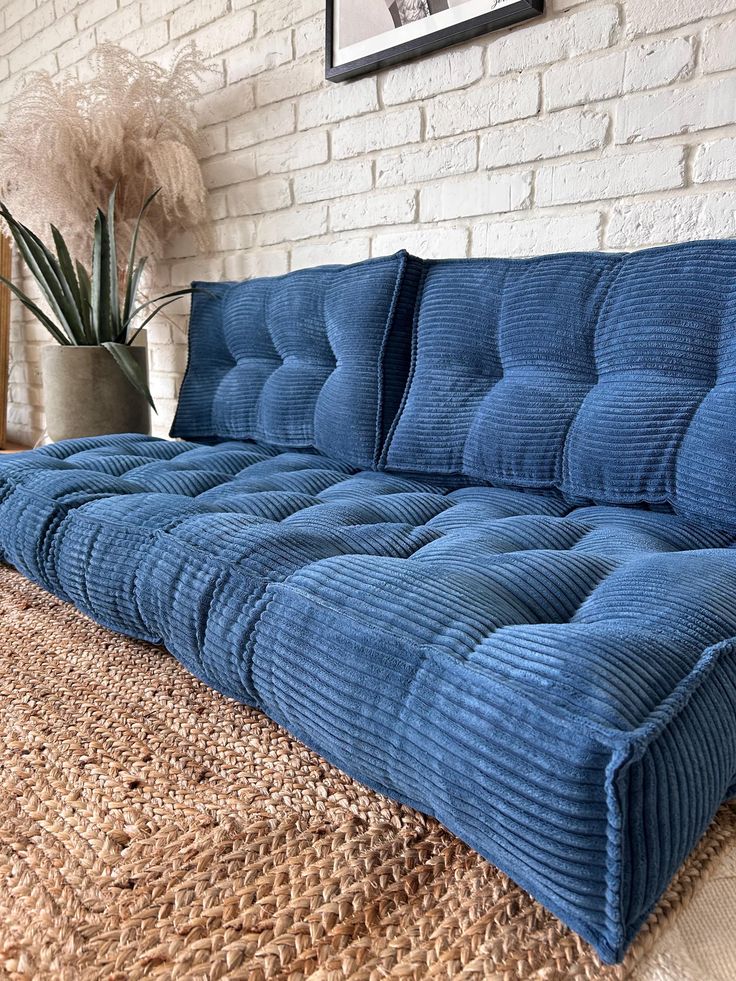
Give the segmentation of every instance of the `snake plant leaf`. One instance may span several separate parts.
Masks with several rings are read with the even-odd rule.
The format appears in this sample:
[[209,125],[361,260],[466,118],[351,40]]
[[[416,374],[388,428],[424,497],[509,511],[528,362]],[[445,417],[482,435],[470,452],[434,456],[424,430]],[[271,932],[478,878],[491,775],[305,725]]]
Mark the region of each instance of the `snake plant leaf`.
[[91,283],[92,291],[91,295],[93,324],[96,343],[101,344],[113,340],[110,328],[110,294],[109,275],[110,271],[109,256],[109,239],[106,215],[98,208],[95,220]]
[[139,334],[156,315],[164,308],[178,299],[180,295],[193,292],[192,288],[186,290],[178,291],[166,301],[163,297],[157,297],[154,301],[160,304],[154,308],[153,312],[148,315],[136,329],[129,339],[128,344],[132,344]]
[[137,295],[140,283],[148,258],[147,256],[143,256],[136,265],[129,277],[126,286],[126,295],[124,303],[123,318],[123,322],[128,328],[133,320],[131,315],[132,309],[132,305]]
[[8,288],[18,299],[39,321],[61,346],[71,346],[70,342],[64,333],[62,333],[58,327],[27,295],[10,280],[0,274],[0,282]]
[[[141,331],[159,312],[180,297],[194,292],[193,288],[178,289],[135,305],[147,260],[145,256],[137,261],[137,250],[142,218],[158,193],[159,188],[145,199],[134,228],[124,278],[119,279],[115,213],[117,188],[109,196],[107,214],[98,208],[95,217],[91,272],[78,260],[73,260],[64,237],[58,228],[51,226],[56,254],[31,230],[16,220],[0,200],[0,214],[6,221],[19,251],[49,304],[51,317],[21,289],[5,278],[0,279],[36,318],[60,345],[98,345],[106,348],[132,386],[145,397],[150,406],[157,411],[148,386],[146,374],[129,347]],[[150,311],[138,326],[133,326],[134,319],[145,310]]]
[[116,342],[124,342],[127,326],[121,324],[116,238],[115,227],[115,204],[117,185],[113,189],[108,200],[107,221],[108,254],[109,272],[109,291],[110,339]]
[[8,225],[12,236],[17,246],[48,302],[52,312],[56,316],[60,329],[68,336],[68,343],[75,344],[84,343],[78,312],[65,294],[60,282],[61,273],[57,261],[53,255],[28,228],[13,218],[4,206],[0,204],[0,212]]
[[92,319],[91,282],[87,271],[80,261],[76,259],[75,264],[79,286],[81,304],[85,312],[84,317],[87,326],[91,344],[95,344],[94,335],[94,331]]
[[130,345],[106,341],[101,346],[108,350],[119,366],[125,376],[134,388],[144,396],[153,410],[157,411],[148,387],[145,373],[133,356]]
[[[130,244],[125,281],[125,292],[122,318],[125,324],[131,319],[131,310],[134,302],[141,273],[147,257],[144,257],[136,268],[135,261],[141,224],[146,212],[162,188],[156,188],[144,201],[137,218]],[[135,268],[141,269],[136,279],[135,275]]]
[[74,265],[64,238],[59,230],[54,224],[50,225],[56,249],[59,266],[63,278],[62,283],[69,298],[77,311],[79,328],[85,343],[91,343],[93,339],[90,332],[89,309],[84,303]]
[[66,272],[62,268],[61,261],[32,230],[24,226],[20,226],[30,239],[31,248],[35,248],[35,253],[40,266],[47,271],[49,285],[53,290],[65,321],[63,325],[73,336],[74,344],[85,344],[85,332],[73,286],[67,280]]
[[191,294],[196,291],[191,287],[187,287],[172,291],[150,299],[137,306],[132,312],[130,318],[131,320],[143,310],[155,303],[171,298],[172,300],[178,297]]
[[[23,243],[29,251],[39,272],[35,274],[38,282],[61,326],[72,344],[84,344],[84,330],[76,303],[66,283],[59,263],[53,254],[32,230],[13,219],[18,237],[14,236],[17,244]],[[27,252],[24,257],[28,263]]]

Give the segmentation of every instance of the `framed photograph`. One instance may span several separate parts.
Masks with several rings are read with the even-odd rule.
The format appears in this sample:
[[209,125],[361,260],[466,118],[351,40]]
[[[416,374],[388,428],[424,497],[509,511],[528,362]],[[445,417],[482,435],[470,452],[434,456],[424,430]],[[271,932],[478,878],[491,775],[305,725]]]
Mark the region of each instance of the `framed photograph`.
[[335,81],[355,77],[491,31],[507,27],[542,14],[545,0],[326,0],[326,78]]

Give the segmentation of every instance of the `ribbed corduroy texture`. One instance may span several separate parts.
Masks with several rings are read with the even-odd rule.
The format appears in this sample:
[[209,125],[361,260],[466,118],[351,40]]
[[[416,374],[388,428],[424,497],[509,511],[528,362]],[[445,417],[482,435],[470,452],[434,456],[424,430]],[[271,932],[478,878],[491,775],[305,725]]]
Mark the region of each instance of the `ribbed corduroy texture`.
[[130,436],[63,443],[0,462],[0,557],[110,628],[165,645],[194,673],[225,693],[257,706],[353,776],[440,819],[594,943],[604,959],[617,960],[720,804],[736,787],[736,497],[733,480],[736,432],[736,242],[692,244],[631,255],[565,255],[525,261],[484,260],[424,263],[403,253],[391,258],[240,284],[208,284],[194,299],[190,360],[174,432],[217,444],[172,443]]
[[189,362],[171,435],[196,440],[255,439],[283,448],[316,448],[362,467],[373,467],[401,398],[406,380],[414,301],[418,277],[418,261],[403,254],[348,266],[324,267],[283,276],[240,283],[195,283],[190,330]]
[[736,779],[736,553],[733,535],[695,525],[671,513],[619,507],[573,507],[557,493],[482,487],[455,488],[398,475],[360,471],[316,453],[286,453],[245,441],[203,446],[124,435],[63,443],[0,461],[0,557],[98,621],[128,635],[165,644],[191,671],[221,691],[258,707],[349,773],[390,796],[430,813],[510,875],[594,945],[606,961],[618,959]]
[[569,254],[522,260],[458,260],[426,262],[418,300],[411,383],[382,459],[390,469],[462,475],[473,480],[510,486],[556,487],[572,497],[603,503],[670,503],[680,513],[722,526],[736,527],[736,279],[736,241],[690,243],[627,255]]
[[[736,844],[736,805],[725,806],[665,895],[620,966],[604,967],[589,946],[513,882],[434,821],[374,793],[337,770],[260,713],[208,690],[159,648],[110,633],[8,569],[0,569],[0,974],[7,981],[148,981],[152,978],[197,981],[359,981],[396,977],[411,981],[479,981],[483,978],[612,981],[654,976],[646,954],[695,895],[690,915],[717,924],[718,912],[700,891],[704,878],[725,868]],[[661,978],[683,981],[684,974],[669,972]]]

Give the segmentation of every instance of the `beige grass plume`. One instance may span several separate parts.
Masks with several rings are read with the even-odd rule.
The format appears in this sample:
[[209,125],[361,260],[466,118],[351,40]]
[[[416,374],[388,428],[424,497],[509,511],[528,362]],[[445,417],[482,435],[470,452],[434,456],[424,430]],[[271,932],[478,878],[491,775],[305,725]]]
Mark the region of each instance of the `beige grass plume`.
[[143,250],[155,254],[172,234],[192,228],[204,245],[206,237],[206,193],[198,160],[199,139],[193,105],[198,93],[197,81],[208,70],[192,44],[180,50],[169,69],[143,60],[120,47],[111,44],[101,46],[91,55],[92,73],[88,80],[69,79],[56,82],[45,72],[31,74],[9,107],[7,121],[0,135],[0,195],[17,218],[44,238],[51,221],[63,231],[75,252],[86,261],[91,247],[90,231],[96,208],[105,206],[113,186],[118,185],[116,213],[121,244],[126,247],[128,235],[145,197],[156,187],[162,188],[142,230]]

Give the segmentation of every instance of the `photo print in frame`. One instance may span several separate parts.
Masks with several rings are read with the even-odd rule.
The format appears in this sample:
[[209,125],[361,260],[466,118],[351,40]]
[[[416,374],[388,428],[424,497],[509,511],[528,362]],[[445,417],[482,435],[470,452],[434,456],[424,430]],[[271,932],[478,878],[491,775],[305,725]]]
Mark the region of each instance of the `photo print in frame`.
[[333,81],[355,77],[485,33],[514,25],[543,13],[545,0],[326,0],[326,77]]

